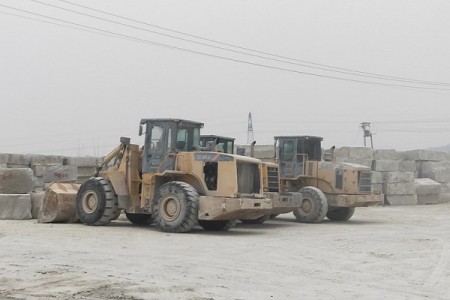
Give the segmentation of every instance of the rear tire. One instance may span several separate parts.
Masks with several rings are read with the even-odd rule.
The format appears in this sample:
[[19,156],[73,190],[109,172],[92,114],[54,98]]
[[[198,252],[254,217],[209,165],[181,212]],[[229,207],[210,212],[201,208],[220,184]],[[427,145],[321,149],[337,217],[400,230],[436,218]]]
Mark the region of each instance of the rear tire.
[[318,223],[322,222],[326,215],[328,210],[328,204],[327,199],[324,193],[319,189],[315,187],[311,186],[307,186],[300,189],[299,192],[302,193],[302,202],[300,208],[294,210],[294,214],[298,222],[305,223]]
[[353,215],[355,211],[355,207],[330,207],[330,208],[326,215],[328,219],[329,219],[333,221],[346,221],[350,219]]
[[242,223],[247,224],[261,224],[268,220],[269,219],[271,215],[269,214],[270,215],[265,215],[261,217],[254,219],[244,219],[240,220]]
[[236,220],[220,220],[216,221],[206,220],[198,220],[199,225],[205,230],[210,231],[226,231],[235,226],[237,222]]
[[132,223],[136,225],[140,225],[141,226],[145,225],[149,225],[153,223],[153,220],[152,215],[148,214],[138,213],[131,213],[125,212],[127,219]]
[[82,223],[89,225],[106,225],[116,216],[118,209],[117,198],[110,183],[101,177],[93,177],[82,184],[77,194],[76,205],[77,213]]
[[178,233],[191,231],[197,223],[198,217],[199,196],[195,188],[184,182],[175,181],[166,183],[159,188],[152,204],[153,219],[156,225],[161,231]]

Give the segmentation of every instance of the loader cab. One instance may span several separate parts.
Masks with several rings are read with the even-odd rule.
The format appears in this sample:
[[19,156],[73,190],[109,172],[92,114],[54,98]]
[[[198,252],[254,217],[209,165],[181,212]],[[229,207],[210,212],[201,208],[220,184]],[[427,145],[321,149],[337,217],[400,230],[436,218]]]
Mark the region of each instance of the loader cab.
[[179,119],[142,119],[140,123],[140,135],[145,134],[145,139],[142,157],[142,172],[144,173],[160,171],[161,173],[165,169],[170,169],[175,162],[176,153],[181,152],[187,152],[194,151],[200,144],[200,130],[203,126],[203,123]]
[[208,142],[214,142],[216,146],[216,151],[226,153],[230,154],[234,154],[234,143],[235,139],[230,137],[219,136],[215,135],[201,135],[200,139],[200,143],[201,147],[206,147],[208,146]]
[[297,178],[306,174],[306,166],[308,161],[321,161],[321,144],[322,138],[314,136],[275,136],[275,152],[277,155],[280,171],[280,176],[283,178]]

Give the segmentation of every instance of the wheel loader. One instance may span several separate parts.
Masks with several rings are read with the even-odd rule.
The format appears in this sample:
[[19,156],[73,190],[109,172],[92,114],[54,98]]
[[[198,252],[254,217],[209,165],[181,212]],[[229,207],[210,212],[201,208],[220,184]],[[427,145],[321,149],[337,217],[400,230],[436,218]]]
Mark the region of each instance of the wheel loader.
[[[262,162],[263,191],[266,196],[273,200],[273,208],[272,213],[253,219],[241,219],[242,223],[257,224],[261,224],[270,218],[280,214],[293,212],[300,207],[301,201],[301,194],[297,192],[289,192],[279,193],[279,185],[278,164],[270,162]],[[202,147],[208,147],[215,146],[219,152],[220,151],[232,154],[234,153],[234,138],[215,135],[201,135],[200,139]],[[250,147],[250,156],[254,157],[254,150],[255,142],[253,142]]]
[[[212,151],[207,147],[200,147],[200,133],[203,123],[179,119],[141,119],[139,134],[146,138],[143,147],[130,143],[130,138],[122,138],[119,146],[106,156],[98,167],[95,176],[83,183],[76,193],[76,211],[81,222],[90,225],[104,225],[117,218],[121,211],[125,212],[127,218],[133,223],[143,225],[154,223],[162,232],[189,232],[198,224],[206,230],[227,230],[233,226],[237,219],[255,219],[274,212],[273,201],[263,193],[262,164],[258,159]],[[58,191],[65,191],[65,195],[56,193],[52,198],[69,199],[76,187],[64,188],[58,185]]]
[[275,160],[279,164],[280,192],[299,191],[302,195],[301,207],[293,212],[298,222],[315,223],[322,222],[325,217],[334,221],[348,221],[353,215],[356,207],[365,207],[380,204],[383,200],[383,194],[374,194],[372,191],[371,168],[362,165],[350,163],[336,162],[334,158],[334,148],[324,152],[324,161],[322,158],[321,137],[313,136],[274,136]]

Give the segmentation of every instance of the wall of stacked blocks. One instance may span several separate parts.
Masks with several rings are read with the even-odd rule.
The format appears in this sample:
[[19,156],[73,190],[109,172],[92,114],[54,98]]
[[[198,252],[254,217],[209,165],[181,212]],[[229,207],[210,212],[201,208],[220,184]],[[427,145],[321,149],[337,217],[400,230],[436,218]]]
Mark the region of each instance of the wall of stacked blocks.
[[[391,149],[372,150],[364,147],[342,147],[335,150],[336,161],[361,164],[371,168],[372,174],[373,191],[385,194],[384,205],[420,205],[450,202],[450,153],[439,152],[424,150],[398,151]],[[102,159],[97,157],[75,157],[40,155],[31,155],[0,153],[0,219],[8,219],[19,220],[37,218],[46,187],[53,182],[75,182],[82,183],[94,174],[95,168]],[[265,161],[271,161],[274,156],[273,146],[255,146],[255,157]],[[245,153],[250,153],[248,148]]]

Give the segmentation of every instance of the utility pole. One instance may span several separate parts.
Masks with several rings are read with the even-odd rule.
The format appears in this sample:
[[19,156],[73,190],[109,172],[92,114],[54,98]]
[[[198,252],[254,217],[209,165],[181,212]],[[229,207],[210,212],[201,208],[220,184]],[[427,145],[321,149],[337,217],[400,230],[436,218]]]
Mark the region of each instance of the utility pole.
[[251,144],[254,140],[253,128],[252,123],[252,119],[251,112],[249,112],[248,117],[248,123],[247,140],[247,144]]
[[362,122],[360,127],[363,129],[364,146],[366,147],[366,138],[369,137],[370,137],[371,147],[373,150],[373,141],[372,134],[370,126],[370,122]]

